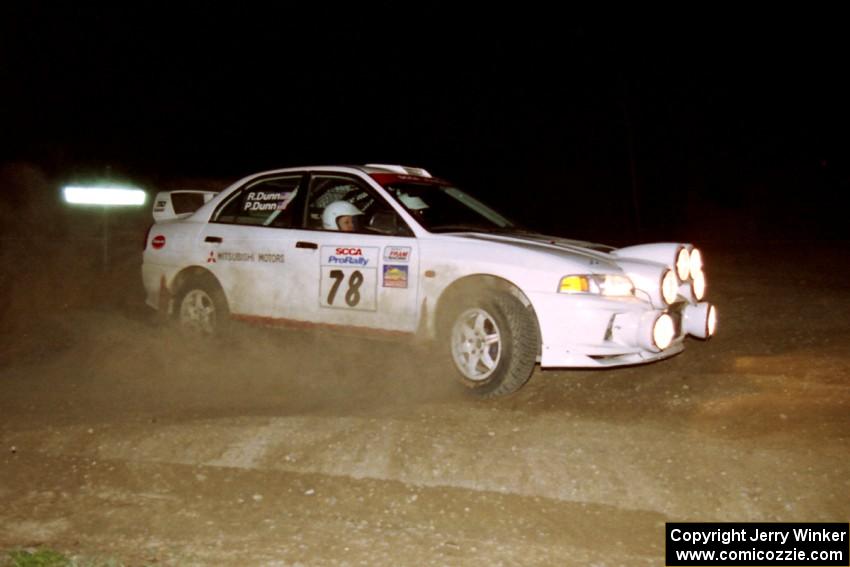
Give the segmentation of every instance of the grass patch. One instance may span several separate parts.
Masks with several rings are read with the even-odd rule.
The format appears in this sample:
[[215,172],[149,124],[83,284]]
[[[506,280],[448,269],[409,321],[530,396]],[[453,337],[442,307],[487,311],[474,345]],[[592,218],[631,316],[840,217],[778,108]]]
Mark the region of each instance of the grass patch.
[[8,553],[8,560],[1,565],[12,567],[64,567],[73,565],[70,559],[58,552],[50,550],[26,551],[13,551]]
[[95,560],[75,558],[70,558],[63,554],[53,550],[46,549],[32,551],[22,550],[18,550],[7,552],[6,557],[0,556],[0,567],[123,567],[122,563],[114,559],[104,560]]

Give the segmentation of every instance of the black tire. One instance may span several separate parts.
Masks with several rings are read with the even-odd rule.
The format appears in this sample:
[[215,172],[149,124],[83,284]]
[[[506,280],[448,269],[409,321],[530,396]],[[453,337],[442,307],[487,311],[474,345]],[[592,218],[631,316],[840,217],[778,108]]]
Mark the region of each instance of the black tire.
[[[476,295],[465,295],[452,300],[441,323],[441,339],[443,347],[459,380],[473,395],[483,398],[490,398],[510,394],[521,388],[528,380],[533,372],[540,346],[536,318],[531,310],[510,293],[503,291],[487,291]],[[489,343],[493,336],[498,336],[498,343]]]
[[211,278],[194,278],[186,282],[175,297],[174,310],[174,318],[181,329],[189,334],[201,337],[221,336],[228,329],[230,318],[230,312],[224,292],[218,283]]

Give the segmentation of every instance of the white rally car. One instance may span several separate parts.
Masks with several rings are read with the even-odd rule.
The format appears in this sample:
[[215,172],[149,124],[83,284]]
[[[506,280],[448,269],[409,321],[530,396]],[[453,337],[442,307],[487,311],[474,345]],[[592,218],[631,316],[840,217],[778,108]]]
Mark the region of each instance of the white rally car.
[[173,315],[181,324],[202,333],[214,333],[231,319],[273,324],[347,329],[436,340],[447,363],[451,360],[461,382],[481,397],[513,393],[527,381],[538,361],[542,368],[565,367],[597,368],[651,362],[682,352],[686,335],[707,339],[716,329],[716,308],[704,300],[706,281],[700,250],[688,243],[658,243],[618,248],[542,235],[521,228],[479,200],[422,169],[392,165],[372,164],[364,166],[299,167],[265,172],[246,177],[221,192],[177,191],[159,193],[154,203],[154,223],[147,236],[142,271],[148,305]]

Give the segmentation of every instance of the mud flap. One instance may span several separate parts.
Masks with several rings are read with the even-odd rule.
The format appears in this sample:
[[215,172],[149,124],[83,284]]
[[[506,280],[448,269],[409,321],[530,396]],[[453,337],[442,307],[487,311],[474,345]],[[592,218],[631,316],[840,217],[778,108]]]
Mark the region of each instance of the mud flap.
[[171,307],[171,303],[172,297],[167,285],[165,276],[163,275],[160,280],[160,284],[157,308],[157,321],[164,324],[169,318]]

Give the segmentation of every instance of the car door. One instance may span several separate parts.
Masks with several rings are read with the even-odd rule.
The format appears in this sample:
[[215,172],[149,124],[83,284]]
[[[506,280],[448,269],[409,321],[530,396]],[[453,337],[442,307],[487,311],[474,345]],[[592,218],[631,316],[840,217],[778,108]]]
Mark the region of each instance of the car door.
[[[293,231],[295,241],[287,257],[296,273],[297,283],[289,289],[280,310],[297,319],[328,326],[362,327],[389,331],[414,332],[418,323],[419,265],[418,245],[412,233],[382,196],[360,179],[343,174],[315,173],[310,178],[303,228]],[[329,205],[344,199],[362,211],[358,230],[347,232],[323,226],[322,217]]]
[[199,237],[200,262],[215,275],[225,291],[231,313],[236,316],[274,317],[286,282],[292,270],[288,262],[288,252],[292,246],[292,222],[300,223],[304,173],[289,173],[268,176],[250,181],[227,197],[214,212],[210,221],[202,230]]

